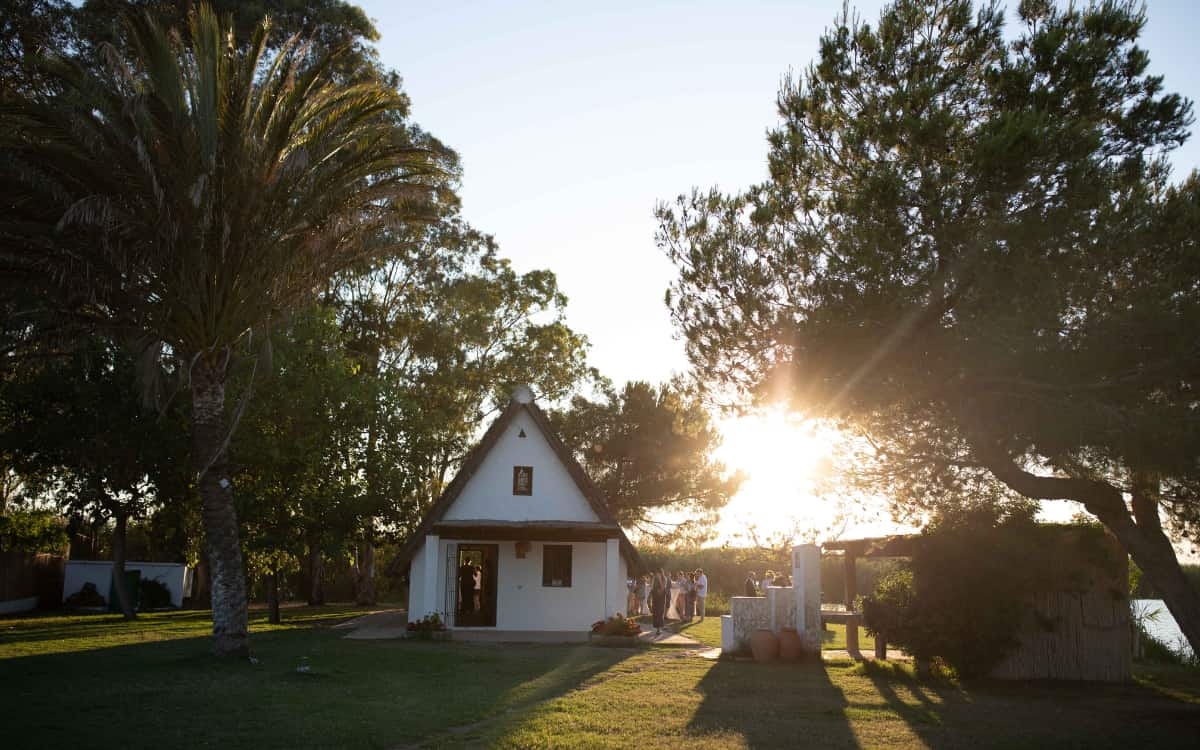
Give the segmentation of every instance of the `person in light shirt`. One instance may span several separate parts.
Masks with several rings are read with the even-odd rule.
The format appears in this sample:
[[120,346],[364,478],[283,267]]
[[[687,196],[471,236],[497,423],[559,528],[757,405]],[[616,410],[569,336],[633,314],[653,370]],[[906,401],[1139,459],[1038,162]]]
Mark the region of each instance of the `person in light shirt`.
[[708,583],[707,578],[702,569],[695,570],[696,578],[696,586],[695,590],[696,602],[696,610],[699,616],[699,621],[703,621],[705,613],[705,601]]

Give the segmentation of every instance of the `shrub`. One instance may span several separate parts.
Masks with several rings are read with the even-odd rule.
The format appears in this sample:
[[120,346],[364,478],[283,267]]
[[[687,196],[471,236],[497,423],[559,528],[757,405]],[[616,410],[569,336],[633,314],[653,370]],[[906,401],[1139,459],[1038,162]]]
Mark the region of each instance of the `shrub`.
[[141,579],[139,585],[139,596],[140,608],[144,610],[152,610],[172,607],[170,588],[157,579]]
[[64,519],[50,511],[11,509],[0,515],[0,551],[22,551],[61,554],[69,540]]
[[441,632],[446,630],[446,625],[438,613],[432,613],[419,620],[407,622],[407,631],[412,633],[425,634],[436,632]]
[[730,614],[730,595],[723,592],[710,592],[705,599],[705,616],[717,616]]
[[640,626],[637,622],[618,613],[606,620],[599,620],[592,625],[591,632],[598,635],[617,636],[637,636],[641,630]]
[[1063,575],[1057,575],[1048,560],[1046,548],[1054,544],[1028,513],[1007,513],[1003,511],[975,510],[940,519],[925,530],[917,544],[909,569],[901,569],[882,578],[875,592],[861,599],[864,626],[870,634],[884,633],[885,637],[921,661],[940,660],[964,677],[986,674],[1018,643],[1016,635],[1029,608],[1030,594],[1063,585]]
[[93,583],[88,582],[83,584],[82,588],[77,592],[67,597],[65,604],[71,607],[103,607],[106,602],[105,597],[100,594]]

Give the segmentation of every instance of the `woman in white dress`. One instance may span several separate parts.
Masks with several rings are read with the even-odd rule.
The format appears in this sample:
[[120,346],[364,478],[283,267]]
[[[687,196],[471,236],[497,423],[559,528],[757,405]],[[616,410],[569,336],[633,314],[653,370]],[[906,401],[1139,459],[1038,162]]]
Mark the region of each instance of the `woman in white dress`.
[[666,614],[666,618],[677,620],[681,619],[679,599],[681,590],[681,584],[678,577],[678,573],[671,574],[668,580],[668,592]]

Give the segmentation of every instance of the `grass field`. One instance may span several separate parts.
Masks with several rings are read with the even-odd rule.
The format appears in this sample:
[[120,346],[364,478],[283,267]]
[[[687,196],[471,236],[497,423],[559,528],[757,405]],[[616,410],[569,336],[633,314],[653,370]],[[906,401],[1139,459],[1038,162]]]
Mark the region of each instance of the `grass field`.
[[[670,624],[670,628],[695,639],[707,646],[716,647],[721,647],[721,628],[719,615],[718,617],[706,617],[704,621],[695,620],[685,624]],[[845,626],[837,623],[828,625],[823,644],[823,650],[842,650],[846,649],[845,640]],[[644,629],[650,627],[650,617],[640,618]],[[864,638],[863,643],[867,643],[865,636],[859,636]]]
[[[763,665],[702,659],[672,648],[612,649],[584,646],[536,646],[346,640],[329,625],[357,613],[352,608],[286,609],[282,626],[268,627],[258,612],[252,625],[257,664],[209,657],[205,613],[183,612],[147,615],[130,624],[111,616],[35,617],[0,620],[0,717],[5,747],[209,747],[232,748],[333,747],[359,748],[436,747],[723,748],[820,747],[1194,747],[1200,728],[1200,673],[1174,667],[1141,672],[1130,686],[917,681],[905,667],[871,667],[848,662]],[[718,618],[684,628],[703,643],[720,642]]]

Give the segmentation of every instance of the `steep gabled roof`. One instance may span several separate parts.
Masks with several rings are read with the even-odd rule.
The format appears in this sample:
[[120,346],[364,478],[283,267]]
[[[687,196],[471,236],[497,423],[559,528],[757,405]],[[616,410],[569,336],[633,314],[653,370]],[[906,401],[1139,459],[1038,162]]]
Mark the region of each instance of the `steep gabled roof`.
[[621,549],[631,568],[639,570],[643,568],[639,555],[611,512],[603,495],[553,428],[544,412],[531,400],[523,402],[514,399],[489,427],[480,441],[468,454],[455,477],[431,507],[413,534],[401,548],[389,568],[389,574],[397,575],[407,568],[425,536],[440,522],[467,485],[497,442],[521,411],[529,414],[599,520],[601,525],[615,527]]

